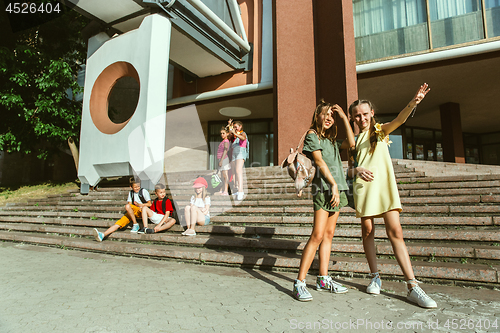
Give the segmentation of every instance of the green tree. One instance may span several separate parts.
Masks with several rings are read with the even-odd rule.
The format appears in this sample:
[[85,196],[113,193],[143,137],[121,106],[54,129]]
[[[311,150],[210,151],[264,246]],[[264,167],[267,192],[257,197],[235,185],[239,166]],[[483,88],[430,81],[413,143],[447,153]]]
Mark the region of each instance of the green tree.
[[[0,149],[9,152],[36,153],[39,158],[45,158],[58,150],[58,146],[67,148],[66,141],[69,137],[79,138],[82,105],[72,97],[83,90],[76,83],[77,74],[86,58],[86,48],[81,36],[81,31],[89,21],[74,11],[61,6],[61,14],[53,19],[38,26],[12,33],[13,20],[31,18],[2,15],[0,25],[3,35],[0,44],[0,110],[2,117],[0,124]],[[10,24],[5,22],[10,19]]]

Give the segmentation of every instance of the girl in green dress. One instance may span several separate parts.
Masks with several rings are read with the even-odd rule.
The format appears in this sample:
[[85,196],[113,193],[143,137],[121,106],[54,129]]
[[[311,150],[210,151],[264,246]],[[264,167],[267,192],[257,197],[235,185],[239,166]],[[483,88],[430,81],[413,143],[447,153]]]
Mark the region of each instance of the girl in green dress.
[[390,143],[388,135],[405,122],[411,113],[430,90],[425,82],[419,89],[414,97],[393,121],[383,124],[375,123],[373,105],[368,100],[358,100],[351,104],[349,111],[354,121],[361,130],[356,142],[355,153],[358,166],[354,168],[349,167],[349,176],[356,177],[354,184],[354,200],[356,208],[356,216],[361,218],[363,246],[373,279],[367,288],[367,293],[374,294],[380,294],[381,282],[377,268],[375,243],[374,238],[375,230],[374,217],[383,217],[387,234],[393,248],[394,253],[404,275],[408,289],[407,299],[425,308],[433,308],[437,307],[436,303],[418,286],[418,282],[415,278],[407,249],[403,237],[402,229],[399,218],[399,214],[402,210],[393,168],[388,148]]
[[[293,291],[294,297],[301,301],[309,301],[313,299],[306,287],[305,278],[319,246],[319,276],[317,277],[316,290],[320,291],[325,290],[336,293],[346,293],[348,289],[336,282],[328,275],[328,271],[333,237],[340,209],[347,204],[347,197],[343,191],[347,189],[339,149],[346,149],[355,145],[354,136],[347,117],[340,106],[322,102],[315,109],[310,129],[305,137],[303,151],[308,157],[314,160],[317,170],[317,174],[313,181],[312,189],[314,209],[314,223],[312,233],[303,251],[298,276],[294,282]],[[347,140],[341,143],[336,141],[337,129],[334,118],[336,112],[342,120],[347,132]]]

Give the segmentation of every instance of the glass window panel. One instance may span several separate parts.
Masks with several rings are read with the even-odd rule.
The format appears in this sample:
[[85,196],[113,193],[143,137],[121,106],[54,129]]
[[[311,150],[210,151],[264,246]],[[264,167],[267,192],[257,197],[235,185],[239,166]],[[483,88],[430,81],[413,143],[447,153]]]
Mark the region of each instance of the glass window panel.
[[486,145],[481,147],[482,151],[482,163],[485,164],[496,165],[500,165],[500,144],[496,144],[494,145]]
[[431,130],[417,129],[415,129],[413,130],[414,140],[433,140],[433,131]]
[[486,0],[485,3],[486,10],[485,13],[487,25],[488,34],[488,38],[500,36],[500,0]]
[[356,58],[358,62],[419,51],[427,49],[429,45],[426,20],[426,8],[424,0],[354,0],[353,5],[356,52]]
[[435,136],[436,142],[442,142],[442,132],[440,131],[435,131]]
[[482,39],[484,36],[481,7],[481,1],[475,0],[429,0],[429,10],[431,21],[431,27],[433,47],[435,48],[453,45]]
[[481,143],[484,144],[496,143],[500,143],[500,133],[493,133],[489,134],[485,134],[481,136]]
[[411,128],[406,128],[405,130],[406,140],[407,142],[411,142],[412,140],[412,132]]
[[473,145],[478,144],[478,136],[473,134],[464,134],[464,144]]

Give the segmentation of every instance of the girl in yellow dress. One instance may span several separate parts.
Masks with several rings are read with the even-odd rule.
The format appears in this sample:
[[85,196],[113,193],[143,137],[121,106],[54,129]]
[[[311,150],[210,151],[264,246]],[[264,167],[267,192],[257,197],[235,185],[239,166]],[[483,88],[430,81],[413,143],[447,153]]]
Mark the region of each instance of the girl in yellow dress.
[[394,253],[404,275],[408,289],[407,299],[425,308],[437,308],[436,302],[429,297],[418,285],[419,281],[416,280],[405,243],[399,217],[402,208],[388,147],[390,143],[388,135],[404,123],[415,108],[423,99],[429,91],[428,85],[424,83],[419,89],[414,97],[393,121],[383,124],[376,123],[374,117],[374,110],[371,102],[364,100],[356,100],[349,108],[349,113],[361,131],[356,141],[355,152],[357,167],[349,169],[349,176],[356,177],[353,187],[356,216],[361,218],[363,246],[373,279],[367,288],[367,293],[374,294],[380,294],[381,282],[377,267],[375,242],[374,237],[375,231],[374,218],[383,217],[387,234],[393,248]]

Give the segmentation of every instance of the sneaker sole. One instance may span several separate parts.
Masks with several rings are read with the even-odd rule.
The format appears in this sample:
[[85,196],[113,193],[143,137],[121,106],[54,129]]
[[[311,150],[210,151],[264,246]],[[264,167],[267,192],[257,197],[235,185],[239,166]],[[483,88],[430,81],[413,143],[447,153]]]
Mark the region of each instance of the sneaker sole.
[[100,239],[98,230],[94,229],[93,231],[95,239],[97,240],[95,241],[102,242],[102,240]]
[[311,298],[304,299],[300,299],[294,296],[295,299],[302,302],[312,301],[313,300],[312,296]]
[[[346,291],[334,291],[331,293],[338,294],[343,294],[348,292],[348,290],[344,290]],[[330,290],[328,289],[320,288],[316,288],[316,291],[330,292]]]
[[380,295],[380,291],[378,292],[370,292],[366,291],[367,294],[374,295]]
[[415,304],[423,308],[430,309],[437,308],[437,304],[436,306],[426,306],[418,304],[418,301],[407,298],[407,300],[413,304]]

